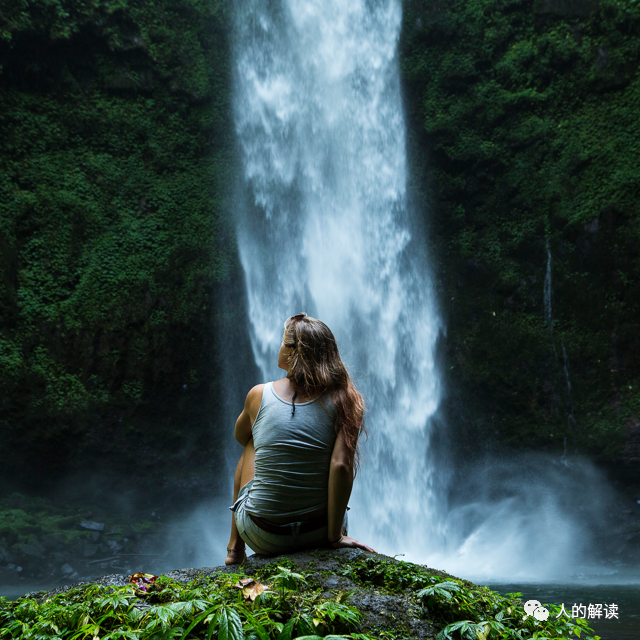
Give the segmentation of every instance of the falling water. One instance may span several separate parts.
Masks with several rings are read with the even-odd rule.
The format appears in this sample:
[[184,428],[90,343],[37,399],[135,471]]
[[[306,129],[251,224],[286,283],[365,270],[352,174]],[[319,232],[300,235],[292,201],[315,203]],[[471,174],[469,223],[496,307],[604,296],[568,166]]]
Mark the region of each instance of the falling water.
[[568,361],[566,349],[563,337],[561,339],[561,343],[563,355],[563,369],[567,386],[567,391],[570,401],[571,399],[571,394],[572,388],[568,370]]
[[369,439],[363,450],[366,460],[352,496],[351,532],[384,552],[412,551],[437,535],[433,467],[425,465],[429,447],[430,419],[438,405],[438,383],[433,350],[441,327],[434,303],[421,241],[415,236],[407,206],[405,132],[398,71],[397,46],[401,22],[400,1],[283,0],[270,3],[251,1],[236,4],[235,123],[244,163],[243,202],[238,213],[238,240],[248,296],[248,314],[253,353],[265,381],[281,376],[276,366],[284,319],[301,309],[326,322],[334,332],[354,380],[366,398]]
[[544,299],[545,317],[549,330],[553,331],[552,300],[552,279],[551,272],[551,254],[549,240],[547,237],[546,241],[547,263],[544,285]]
[[[549,239],[546,239],[547,263],[544,285],[544,303],[546,323],[551,335],[551,340],[556,360],[558,362],[558,356],[555,341],[553,334],[553,320],[552,297],[553,292],[551,268],[551,255]],[[568,359],[564,339],[562,336],[560,337],[563,359],[563,363],[562,367],[567,387],[567,415],[568,427],[572,432],[574,421],[573,410],[572,387],[568,367]],[[566,461],[566,436],[564,442],[564,447],[563,460]]]

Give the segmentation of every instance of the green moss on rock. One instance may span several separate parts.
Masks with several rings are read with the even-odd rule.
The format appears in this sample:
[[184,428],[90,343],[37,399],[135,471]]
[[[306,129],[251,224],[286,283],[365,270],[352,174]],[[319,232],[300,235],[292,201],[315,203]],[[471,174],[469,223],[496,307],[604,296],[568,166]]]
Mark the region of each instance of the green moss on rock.
[[[147,638],[178,635],[184,638],[198,638],[218,632],[218,637],[237,638],[252,637],[268,640],[299,638],[350,638],[354,640],[428,638],[440,640],[485,638],[544,639],[579,636],[587,640],[593,637],[584,619],[566,619],[539,621],[525,614],[522,601],[514,594],[505,598],[490,590],[425,567],[353,550],[298,553],[276,558],[253,556],[241,567],[221,567],[172,571],[159,579],[162,588],[138,599],[127,584],[128,576],[106,576],[93,583],[32,594],[13,603],[0,600],[0,623],[10,633],[19,631],[26,640],[54,629],[58,638],[70,638],[75,634],[109,633]],[[249,592],[258,582],[264,590],[252,600]],[[380,576],[387,588],[384,594],[378,589]]]

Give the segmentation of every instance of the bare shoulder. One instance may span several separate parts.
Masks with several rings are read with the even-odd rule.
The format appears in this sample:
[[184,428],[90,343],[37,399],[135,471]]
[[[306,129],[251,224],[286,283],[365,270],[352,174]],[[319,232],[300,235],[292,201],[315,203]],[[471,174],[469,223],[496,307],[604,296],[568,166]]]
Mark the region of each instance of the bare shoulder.
[[249,392],[247,396],[247,400],[253,400],[257,398],[261,398],[264,390],[267,385],[264,382],[263,384],[259,384],[253,387]]
[[267,384],[258,384],[251,389],[247,395],[245,406],[250,407],[260,406],[262,400],[263,392]]

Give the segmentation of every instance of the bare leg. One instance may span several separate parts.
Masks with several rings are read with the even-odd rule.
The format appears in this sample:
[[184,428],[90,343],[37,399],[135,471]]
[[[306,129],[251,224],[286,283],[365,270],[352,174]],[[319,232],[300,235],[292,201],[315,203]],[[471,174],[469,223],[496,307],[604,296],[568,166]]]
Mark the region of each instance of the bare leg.
[[[234,490],[233,501],[236,501],[240,490],[244,485],[255,477],[255,451],[253,443],[253,439],[251,439],[246,446],[237,465],[234,476]],[[231,535],[227,547],[228,554],[224,564],[238,564],[242,562],[246,556],[245,551],[245,542],[240,538],[235,521],[235,514],[232,513]]]

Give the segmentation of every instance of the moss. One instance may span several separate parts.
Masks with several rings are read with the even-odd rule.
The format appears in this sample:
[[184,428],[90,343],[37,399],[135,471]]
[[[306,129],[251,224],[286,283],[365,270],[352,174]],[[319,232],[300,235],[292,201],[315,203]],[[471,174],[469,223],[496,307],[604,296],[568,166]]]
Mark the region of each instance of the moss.
[[[511,446],[561,450],[566,436],[570,447],[609,460],[622,457],[626,423],[635,416],[629,387],[637,388],[640,369],[638,364],[640,253],[637,194],[640,136],[636,125],[640,100],[640,47],[634,34],[640,25],[640,5],[614,0],[563,2],[551,0],[475,0],[471,2],[406,1],[400,57],[407,90],[415,197],[434,215],[431,231],[437,270],[443,274],[439,290],[448,318],[447,353],[450,412],[472,448],[482,441],[497,441]],[[548,246],[551,253],[553,327],[547,327],[544,294]]]
[[[105,525],[104,532],[111,534],[110,539],[121,541],[124,536],[133,534],[154,532],[158,528],[158,524],[139,517],[133,519],[129,513],[106,510],[100,506],[84,504],[55,504],[49,501],[31,498],[15,493],[9,498],[0,501],[0,541],[12,548],[20,555],[21,544],[39,544],[51,537],[55,540],[60,550],[72,551],[77,542],[90,542],[92,532],[80,527],[81,522],[88,519],[100,522]],[[11,508],[12,503],[19,503],[21,508]]]

